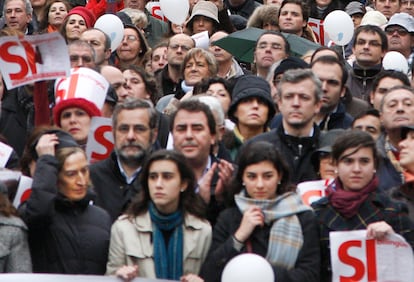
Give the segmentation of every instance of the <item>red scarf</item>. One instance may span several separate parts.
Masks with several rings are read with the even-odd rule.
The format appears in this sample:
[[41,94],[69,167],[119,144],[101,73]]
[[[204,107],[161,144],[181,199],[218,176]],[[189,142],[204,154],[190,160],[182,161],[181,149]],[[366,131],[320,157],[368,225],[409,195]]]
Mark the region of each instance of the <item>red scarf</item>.
[[378,178],[375,176],[362,190],[356,191],[347,191],[343,189],[341,181],[337,177],[335,180],[327,189],[328,198],[333,207],[345,218],[350,218],[358,213],[359,208],[364,201],[368,198],[369,194],[377,189],[378,183]]

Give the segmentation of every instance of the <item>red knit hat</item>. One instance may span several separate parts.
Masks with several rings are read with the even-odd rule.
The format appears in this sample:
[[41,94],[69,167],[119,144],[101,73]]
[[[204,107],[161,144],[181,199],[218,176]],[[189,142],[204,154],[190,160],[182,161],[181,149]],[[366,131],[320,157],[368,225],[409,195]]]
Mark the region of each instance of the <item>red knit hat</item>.
[[55,125],[59,126],[60,127],[61,126],[60,119],[62,111],[68,108],[70,108],[75,107],[80,108],[86,112],[91,117],[97,116],[101,116],[101,112],[94,103],[91,102],[83,98],[72,98],[61,101],[53,108],[53,116]]
[[80,15],[85,21],[87,28],[92,28],[96,21],[96,19],[93,13],[89,10],[82,6],[76,6],[75,8],[71,9],[67,15],[66,15],[65,19],[67,19],[70,15],[75,14]]

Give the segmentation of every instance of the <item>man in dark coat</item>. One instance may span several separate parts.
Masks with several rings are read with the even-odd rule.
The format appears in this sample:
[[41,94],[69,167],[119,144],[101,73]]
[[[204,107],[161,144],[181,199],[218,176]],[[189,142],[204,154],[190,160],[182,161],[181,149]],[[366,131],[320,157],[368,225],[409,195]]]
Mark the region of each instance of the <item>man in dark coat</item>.
[[314,150],[318,148],[320,131],[317,125],[314,124],[314,117],[320,111],[322,91],[320,80],[316,77],[310,69],[296,69],[286,71],[282,79],[278,85],[278,93],[279,97],[278,106],[280,110],[282,118],[281,124],[269,132],[257,136],[246,142],[267,141],[275,145],[284,157],[292,171],[292,183],[298,183],[304,181],[313,180],[317,179],[316,172],[312,169],[311,156]]
[[110,214],[113,221],[123,213],[134,195],[140,190],[139,175],[143,161],[148,152],[155,147],[153,145],[157,137],[157,114],[150,104],[144,100],[137,99],[127,101],[116,106],[113,116],[113,132],[115,144],[114,149],[109,158],[91,165],[90,170],[91,177],[95,192],[97,193],[97,199],[96,204],[106,210]]

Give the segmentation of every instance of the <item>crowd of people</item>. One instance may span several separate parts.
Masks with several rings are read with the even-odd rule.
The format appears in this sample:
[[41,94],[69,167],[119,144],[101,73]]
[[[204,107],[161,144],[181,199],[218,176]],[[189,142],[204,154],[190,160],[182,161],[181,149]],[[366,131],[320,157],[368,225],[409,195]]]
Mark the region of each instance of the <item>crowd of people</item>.
[[[277,281],[332,281],[332,271],[329,233],[335,231],[366,230],[367,238],[383,241],[389,234],[400,234],[414,249],[414,0],[341,1],[337,0],[189,0],[188,19],[181,25],[157,18],[147,7],[149,0],[3,0],[0,36],[20,36],[59,32],[66,41],[71,68],[91,70],[109,83],[103,106],[77,88],[74,96],[56,99],[54,81],[47,81],[43,90],[50,113],[39,113],[34,94],[39,92],[39,84],[29,84],[10,89],[0,80],[1,113],[0,120],[0,141],[12,147],[13,151],[5,167],[33,179],[30,196],[17,207],[12,205],[16,192],[9,184],[0,182],[0,272],[115,275],[126,281],[139,277],[178,280],[185,282],[220,281],[224,267],[235,256],[245,253],[255,253],[265,258],[272,267]],[[321,42],[310,23],[321,22],[333,10],[343,10],[351,17],[355,28],[352,40],[345,46]],[[90,162],[86,153],[95,117],[105,117],[112,122],[113,150],[102,161]],[[215,43],[231,34],[252,27],[262,29],[255,43],[253,61],[244,61]],[[93,25],[104,13],[114,13],[124,23],[122,42],[112,51],[111,36]],[[308,204],[301,198],[297,185],[323,179],[328,181],[324,196]],[[407,61],[408,71],[385,68],[381,61],[389,51],[399,52]],[[294,34],[301,39],[294,44],[310,41],[315,48],[300,55],[294,53],[285,34]],[[202,32],[209,34],[209,46],[202,49],[192,35]],[[36,117],[42,114],[48,122],[40,123]]]

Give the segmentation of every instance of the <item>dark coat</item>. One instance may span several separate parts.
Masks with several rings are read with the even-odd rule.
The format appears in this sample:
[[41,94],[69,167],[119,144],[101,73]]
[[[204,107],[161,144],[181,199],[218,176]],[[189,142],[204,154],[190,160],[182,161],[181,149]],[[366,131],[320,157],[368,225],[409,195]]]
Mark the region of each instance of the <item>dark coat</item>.
[[414,222],[414,182],[409,182],[411,183],[406,183],[398,187],[392,187],[394,188],[388,190],[387,193],[393,200],[402,202],[406,204],[408,208],[409,212],[409,216],[412,222]]
[[346,84],[352,96],[359,98],[365,101],[369,101],[369,96],[372,89],[373,82],[382,69],[382,64],[374,66],[368,69],[361,68],[358,64],[354,63],[353,67],[349,74]]
[[235,7],[231,6],[228,0],[224,0],[224,2],[225,6],[229,9],[227,9],[230,14],[236,14],[241,16],[247,19],[250,17],[253,12],[257,7],[261,6],[261,4],[253,0],[247,0],[241,5],[237,7]]
[[116,154],[113,151],[110,156],[106,159],[93,164],[90,167],[90,176],[97,196],[96,201],[96,205],[101,207],[109,213],[113,222],[125,211],[131,200],[140,190],[141,186],[139,180],[139,175],[135,178],[131,184],[127,183],[119,168]]
[[403,236],[412,247],[414,247],[414,224],[409,220],[407,207],[402,203],[392,202],[388,196],[375,192],[373,192],[359,208],[358,214],[348,219],[344,218],[338,211],[337,212],[326,197],[312,204],[319,223],[320,233],[321,255],[321,281],[331,281],[331,268],[330,255],[329,232],[334,231],[345,231],[366,229],[369,224],[380,221],[385,221],[392,227],[395,232]]
[[[321,130],[327,128],[327,130],[336,129],[347,129],[351,127],[354,119],[351,115],[346,112],[345,105],[341,102],[339,102],[337,109],[337,111],[330,114],[326,116],[326,118],[321,122],[319,126]],[[329,124],[325,125],[326,121]]]
[[314,133],[312,137],[297,137],[286,135],[282,123],[278,127],[270,131],[259,135],[247,141],[246,144],[258,141],[266,141],[271,143],[277,148],[288,165],[291,169],[292,174],[290,179],[294,183],[299,183],[305,181],[314,180],[318,179],[316,172],[313,168],[311,158],[312,154],[319,146],[320,129],[314,124]]
[[[201,271],[200,275],[206,282],[219,281],[223,270],[228,261],[239,254],[248,252],[244,246],[239,253],[233,246],[233,235],[239,227],[242,219],[242,214],[237,207],[232,207],[227,209],[221,213],[213,230],[213,241],[209,253]],[[302,227],[304,242],[297,259],[295,267],[290,270],[273,266],[276,280],[285,282],[294,281],[319,282],[320,252],[318,244],[319,239],[316,220],[312,211],[307,211],[298,214],[298,218]],[[257,226],[251,235],[249,241],[251,242],[252,252],[265,257],[267,252],[269,237],[271,226],[266,224],[263,228]]]
[[90,192],[80,201],[70,201],[62,195],[58,193],[56,187],[58,171],[56,159],[50,155],[43,155],[37,160],[31,195],[21,210],[22,217],[29,229],[29,242],[32,258],[34,272],[47,273],[78,274],[88,274],[103,275],[105,271],[109,245],[111,222],[109,215],[103,209],[89,204],[95,196]]
[[155,73],[155,76],[158,88],[159,88],[161,93],[161,97],[165,96],[172,93],[175,93],[179,84],[171,80],[168,73],[168,63],[164,68],[160,70]]

